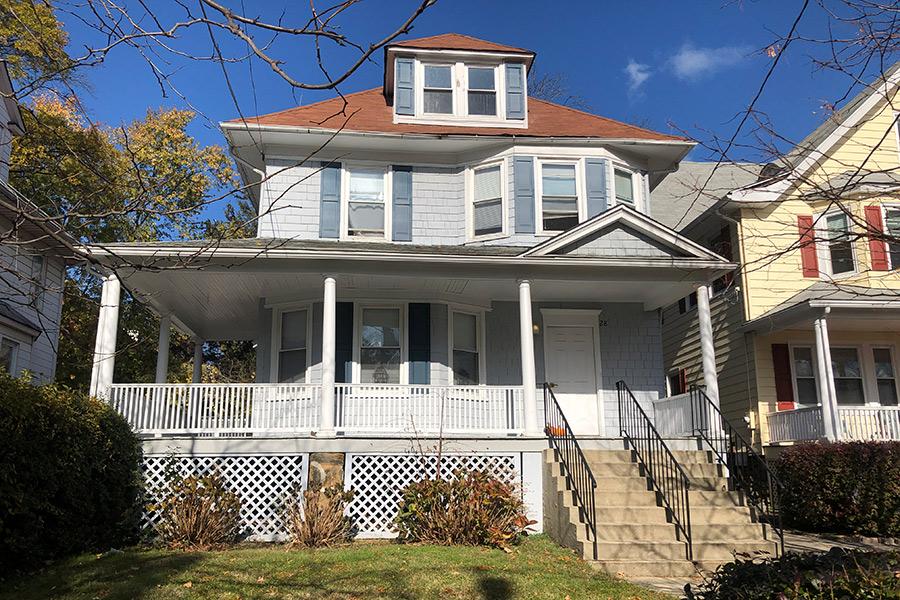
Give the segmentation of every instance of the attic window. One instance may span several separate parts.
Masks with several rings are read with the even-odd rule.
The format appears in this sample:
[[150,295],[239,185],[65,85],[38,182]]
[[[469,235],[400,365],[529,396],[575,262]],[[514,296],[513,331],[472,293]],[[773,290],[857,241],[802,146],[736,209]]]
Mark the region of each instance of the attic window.
[[624,203],[634,207],[634,189],[632,173],[621,169],[614,169],[615,193],[617,203]]
[[497,104],[495,80],[495,69],[491,67],[468,67],[468,114],[476,115],[497,116]]
[[453,114],[452,69],[450,65],[424,65],[424,112],[435,114]]

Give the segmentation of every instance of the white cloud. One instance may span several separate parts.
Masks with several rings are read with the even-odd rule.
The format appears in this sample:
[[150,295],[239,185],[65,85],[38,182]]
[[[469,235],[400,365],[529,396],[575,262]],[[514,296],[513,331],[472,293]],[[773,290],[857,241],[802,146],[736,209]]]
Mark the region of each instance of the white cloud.
[[629,92],[633,94],[639,91],[639,88],[651,77],[651,70],[649,65],[639,63],[630,58],[628,63],[624,70],[628,77],[629,83]]
[[715,48],[700,48],[687,43],[669,60],[674,73],[679,79],[698,79],[739,63],[747,57],[750,50],[744,46],[727,46]]

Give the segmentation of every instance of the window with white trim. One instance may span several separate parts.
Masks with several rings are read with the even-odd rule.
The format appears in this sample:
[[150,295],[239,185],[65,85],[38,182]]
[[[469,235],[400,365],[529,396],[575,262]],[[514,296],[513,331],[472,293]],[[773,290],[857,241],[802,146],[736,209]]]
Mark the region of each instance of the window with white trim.
[[8,374],[15,375],[16,373],[16,365],[19,348],[19,343],[7,338],[0,337],[0,370],[5,370]]
[[885,347],[875,347],[873,351],[876,384],[878,392],[878,400],[881,405],[886,406],[894,406],[898,405],[896,377],[891,348]]
[[484,116],[497,116],[496,70],[494,67],[470,66],[467,69],[467,81],[468,85],[467,94],[467,107],[469,115]]
[[281,312],[280,318],[279,342],[278,355],[278,383],[301,383],[306,381],[308,358],[308,309]]
[[540,167],[541,179],[541,185],[542,227],[544,231],[564,231],[579,224],[579,202],[576,163],[542,162]]
[[453,89],[453,67],[449,65],[431,65],[425,64],[423,68],[424,74],[423,97],[424,101],[423,112],[427,114],[454,114]]
[[347,215],[347,237],[385,237],[386,224],[386,192],[387,170],[382,167],[362,167],[350,166],[348,170]]
[[900,268],[900,207],[892,207],[884,206],[884,224],[885,234],[891,238],[887,242],[888,252],[891,270]]
[[502,169],[500,163],[494,164],[473,169],[472,218],[472,235],[475,237],[499,233],[503,231],[504,217],[503,213],[502,182]]
[[399,384],[401,376],[402,344],[402,333],[401,329],[402,313],[400,307],[364,307],[361,312],[359,343],[360,383]]
[[838,405],[865,405],[865,397],[862,368],[858,349],[854,347],[832,347],[830,351],[833,375]]
[[452,347],[453,381],[454,385],[476,385],[480,383],[479,320],[477,316],[469,313],[453,312]]
[[614,168],[614,187],[616,203],[623,203],[633,207],[635,206],[635,196],[633,174],[629,171],[619,168]]
[[826,266],[830,275],[838,275],[856,271],[852,241],[850,235],[850,224],[848,216],[842,212],[824,215],[824,234]]
[[818,402],[818,393],[814,364],[814,357],[813,348],[806,346],[794,346],[792,349],[792,367],[797,403],[801,405],[816,405]]

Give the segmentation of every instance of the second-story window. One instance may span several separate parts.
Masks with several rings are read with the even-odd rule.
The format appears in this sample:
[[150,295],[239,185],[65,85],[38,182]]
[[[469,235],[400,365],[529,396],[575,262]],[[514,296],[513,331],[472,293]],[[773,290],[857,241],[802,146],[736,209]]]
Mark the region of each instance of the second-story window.
[[469,115],[480,115],[495,116],[497,112],[497,104],[495,80],[495,69],[491,67],[468,67],[468,90],[467,95]]
[[836,275],[853,272],[855,268],[852,244],[850,237],[849,220],[846,214],[842,213],[825,216],[825,238],[828,264],[831,275]]
[[890,237],[887,242],[888,246],[891,270],[900,268],[900,208],[893,207],[889,207],[884,210],[885,234]]
[[452,67],[448,65],[424,65],[424,112],[434,114],[454,114],[453,106]]
[[472,217],[472,233],[477,236],[501,233],[503,229],[502,190],[501,164],[495,164],[474,170]]
[[576,178],[576,169],[574,164],[544,163],[541,167],[541,185],[542,225],[544,231],[563,231],[575,226],[579,223],[578,200]]
[[380,168],[350,168],[349,173],[347,232],[348,236],[355,237],[383,237],[385,229],[385,170]]
[[632,173],[622,169],[616,168],[614,171],[614,181],[616,202],[627,204],[633,207],[635,203],[634,187]]

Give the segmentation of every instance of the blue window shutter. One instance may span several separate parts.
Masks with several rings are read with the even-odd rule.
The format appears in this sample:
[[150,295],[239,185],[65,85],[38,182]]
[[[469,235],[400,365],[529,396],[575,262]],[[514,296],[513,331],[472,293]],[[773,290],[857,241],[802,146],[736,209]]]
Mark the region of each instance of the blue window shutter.
[[321,166],[320,177],[320,238],[338,238],[340,226],[341,182],[341,163],[323,162]]
[[415,115],[414,59],[408,58],[397,58],[395,61],[395,85],[394,102],[396,115]]
[[535,233],[535,201],[534,178],[534,157],[522,156],[513,156],[514,182],[515,233]]
[[411,241],[412,223],[412,167],[406,166],[393,166],[392,195],[392,240],[397,241]]
[[520,64],[506,64],[506,115],[508,119],[525,119],[525,86],[524,65]]
[[409,375],[409,384],[425,385],[430,384],[431,322],[430,315],[431,304],[426,303],[410,303],[408,309]]
[[607,181],[608,161],[604,159],[588,158],[585,163],[586,187],[587,209],[587,215],[589,219],[605,211],[608,206],[608,194]]

